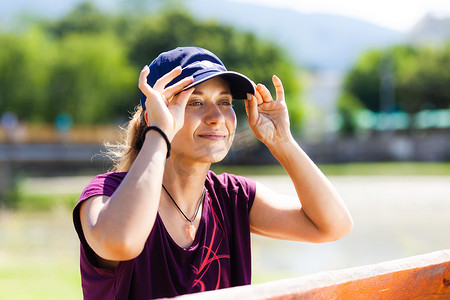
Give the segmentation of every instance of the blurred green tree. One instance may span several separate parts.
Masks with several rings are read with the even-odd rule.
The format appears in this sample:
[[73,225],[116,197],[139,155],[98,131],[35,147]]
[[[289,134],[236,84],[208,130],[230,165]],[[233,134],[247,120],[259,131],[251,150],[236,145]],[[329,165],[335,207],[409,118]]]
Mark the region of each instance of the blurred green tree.
[[40,122],[47,121],[45,116],[42,112],[42,105],[49,97],[48,83],[51,75],[52,66],[57,52],[54,44],[50,43],[43,32],[37,28],[33,28],[24,34],[4,33],[0,34],[0,69],[0,113],[7,111],[14,112],[21,119],[28,120],[32,122]]
[[381,58],[381,51],[377,50],[372,50],[362,55],[353,68],[349,71],[344,80],[343,91],[344,97],[339,100],[344,102],[351,101],[350,103],[341,103],[340,106],[350,108],[352,104],[354,104],[355,100],[360,102],[365,107],[374,112],[378,112],[380,109],[380,93],[379,89],[380,83],[380,74],[379,69]]
[[[195,45],[206,48],[217,54],[229,69],[244,73],[256,82],[261,82],[273,90],[271,80],[272,74],[277,74],[283,81],[294,128],[298,128],[301,123],[302,104],[300,100],[301,87],[296,68],[284,51],[270,42],[261,40],[251,33],[240,32],[230,26],[220,25],[213,21],[199,22],[180,8],[175,10],[166,8],[152,15],[145,14],[129,15],[108,15],[101,12],[89,2],[83,2],[63,18],[55,21],[40,22],[23,33],[3,33],[0,37],[3,46],[0,50],[0,113],[9,110],[17,113],[20,119],[31,122],[43,122],[52,123],[59,113],[70,113],[75,123],[102,123],[126,118],[128,111],[138,104],[139,91],[136,87],[139,69],[151,61],[160,53],[179,46]],[[245,109],[236,108],[237,114],[245,114]],[[242,102],[236,102],[236,106],[242,106]],[[147,2],[142,0],[142,6]]]
[[73,11],[72,11],[62,18],[53,22],[44,22],[47,31],[58,37],[62,37],[67,34],[74,33],[84,33],[103,32],[111,29],[112,22],[113,18],[110,18],[104,14],[92,3],[88,1],[84,1],[75,7]]
[[126,52],[123,45],[116,36],[106,33],[70,34],[56,41],[49,40],[39,28],[34,28],[22,35],[14,34],[5,34],[0,36],[0,41],[3,46],[0,50],[0,112],[11,111],[17,114],[20,120],[37,123],[53,123],[57,115],[64,113],[71,114],[76,123],[104,123],[126,118],[127,111],[132,109],[137,100],[135,84],[137,71],[129,64]]
[[426,109],[448,109],[450,105],[450,43],[442,47],[416,47],[405,45],[400,45],[384,50],[372,50],[363,54],[352,69],[346,75],[341,96],[338,102],[338,106],[343,120],[342,131],[349,133],[353,132],[356,127],[354,123],[355,115],[364,108],[376,113],[399,111],[412,115]]
[[58,56],[49,84],[50,96],[47,103],[47,116],[51,120],[61,113],[70,113],[76,123],[101,123],[114,122],[118,120],[125,120],[127,112],[133,108],[138,99],[135,92],[136,88],[136,75],[138,71],[129,64],[124,46],[116,36],[107,33],[79,34],[74,33],[66,36],[59,41]]
[[394,49],[394,54],[396,58],[396,63],[398,64],[396,93],[398,104],[403,111],[412,114],[427,109],[446,109],[450,108],[450,43],[445,46],[438,48],[422,48],[408,51],[406,54],[404,49],[398,48]]

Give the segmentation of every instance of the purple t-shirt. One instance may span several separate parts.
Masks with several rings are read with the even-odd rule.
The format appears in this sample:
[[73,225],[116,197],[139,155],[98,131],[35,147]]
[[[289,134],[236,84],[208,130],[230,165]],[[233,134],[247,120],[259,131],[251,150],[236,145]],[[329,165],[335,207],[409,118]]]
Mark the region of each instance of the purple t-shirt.
[[85,299],[148,299],[173,296],[248,284],[251,282],[251,260],[249,214],[255,195],[255,182],[250,179],[225,173],[218,175],[210,171],[205,181],[206,195],[199,227],[192,245],[187,249],[178,246],[171,238],[158,214],[142,253],[133,260],[121,261],[114,270],[101,268],[96,264],[95,254],[86,241],[82,230],[79,213],[80,203],[92,196],[99,195],[111,196],[125,177],[127,173],[108,173],[96,176],[84,189],[73,213],[74,224],[81,243],[80,252],[80,263],[83,294]]

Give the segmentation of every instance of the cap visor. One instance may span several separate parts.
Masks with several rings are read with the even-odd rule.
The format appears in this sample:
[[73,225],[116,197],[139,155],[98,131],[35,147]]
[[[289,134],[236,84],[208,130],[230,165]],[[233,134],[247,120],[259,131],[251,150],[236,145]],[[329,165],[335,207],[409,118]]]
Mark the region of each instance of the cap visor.
[[207,73],[194,77],[194,82],[184,88],[183,90],[186,90],[196,86],[212,78],[219,76],[226,80],[230,86],[231,93],[234,99],[247,99],[247,93],[255,94],[255,88],[253,82],[246,76],[236,72],[230,71],[221,72]]

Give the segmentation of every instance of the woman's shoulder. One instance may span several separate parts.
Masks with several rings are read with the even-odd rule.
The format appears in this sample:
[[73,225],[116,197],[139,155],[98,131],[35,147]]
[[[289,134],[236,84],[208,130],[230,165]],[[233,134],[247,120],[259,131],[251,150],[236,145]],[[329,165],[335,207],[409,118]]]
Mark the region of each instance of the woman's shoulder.
[[127,173],[128,172],[107,172],[105,173],[99,174],[97,175],[91,180],[87,186],[99,184],[106,185],[119,185],[122,181]]
[[212,198],[217,199],[217,204],[225,208],[229,211],[239,214],[245,212],[245,215],[249,213],[255,198],[256,192],[256,184],[254,180],[243,176],[226,173],[216,174],[209,170],[206,180],[205,185],[211,197]]
[[238,175],[227,173],[226,172],[219,174],[217,174],[210,170],[207,175],[206,184],[211,186],[211,188],[217,189],[221,189],[232,190],[237,191],[241,189],[247,190],[254,190],[256,185],[254,180],[250,178]]
[[119,180],[122,181],[125,176],[128,173],[126,172],[107,172],[105,173],[97,174],[91,181],[91,182],[96,181],[115,180]]
[[127,173],[125,172],[108,172],[106,173],[98,174],[86,185],[82,192],[81,198],[87,198],[92,196],[101,194],[111,196],[114,191],[115,191],[122,181]]
[[239,175],[237,175],[225,172],[218,174],[211,170],[209,170],[207,174],[206,180],[209,181],[217,181],[225,184],[231,181],[233,182],[240,181],[251,181],[252,179]]

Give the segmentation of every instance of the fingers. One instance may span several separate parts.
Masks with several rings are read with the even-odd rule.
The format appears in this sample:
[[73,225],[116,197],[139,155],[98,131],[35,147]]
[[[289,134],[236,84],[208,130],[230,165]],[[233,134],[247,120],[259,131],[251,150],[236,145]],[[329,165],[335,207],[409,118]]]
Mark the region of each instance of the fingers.
[[177,97],[175,97],[173,101],[169,104],[174,105],[181,106],[184,112],[185,105],[186,106],[189,99],[195,88],[190,88],[190,89],[180,92]]
[[257,103],[259,105],[263,103],[264,103],[264,102],[263,98],[258,89],[258,86],[262,84],[257,84],[259,85],[255,86],[255,91],[256,91],[254,96],[256,97]]
[[145,67],[141,70],[138,82],[138,87],[147,98],[146,102],[150,98],[151,98],[154,92],[152,88],[148,85],[147,81],[147,77],[150,72],[149,67],[147,66],[143,66]]
[[[169,87],[165,89],[165,86],[182,73],[182,68],[179,66],[175,68],[157,80],[152,88],[147,82],[147,77],[150,73],[150,70],[148,66],[144,66],[140,73],[138,86],[147,98],[146,101],[146,107],[148,104],[149,99],[155,98],[155,96],[162,99],[167,106],[172,97],[181,91],[187,86],[193,82],[193,77],[191,76],[183,79]],[[161,97],[157,96],[157,94],[163,95]]]
[[[261,97],[263,102],[266,103],[274,101],[271,95],[269,90],[262,84],[258,84],[256,88]],[[258,104],[260,104],[259,101]]]
[[151,88],[151,92],[155,94],[155,97],[152,98],[152,97],[147,96],[145,103],[145,108],[150,107],[150,103],[152,100],[153,99],[161,99],[161,100],[166,106],[170,103],[169,102],[163,94],[159,94],[155,91],[152,89]]
[[[255,95],[258,99],[258,104],[271,102],[274,101],[267,87],[262,84],[258,84],[256,87],[257,94]],[[275,75],[272,77],[272,81],[275,87],[276,95],[276,101],[284,101],[284,91],[282,83],[280,79]]]
[[174,98],[170,103],[168,107],[170,111],[176,120],[176,129],[180,129],[183,125],[184,123],[184,119],[185,109],[188,101],[191,95],[195,88],[191,88],[189,89],[181,92],[176,96]]
[[[165,99],[167,105],[167,100],[169,100],[175,95],[181,91],[187,86],[193,82],[194,80],[192,76],[183,79],[167,88],[166,87],[168,84],[182,73],[182,69],[180,65],[167,73],[157,80],[153,86],[153,89],[159,92],[163,95]],[[148,67],[143,70],[145,75],[148,76],[149,72]],[[147,71],[148,68],[148,73]]]
[[254,96],[254,95],[247,93],[247,98],[245,101],[245,107],[248,117],[249,124],[251,125],[255,123],[258,117],[258,102],[257,97]]
[[150,71],[147,65],[141,70],[139,77],[138,84],[139,90],[140,88],[143,92],[143,88],[144,90],[148,84],[147,83],[147,77],[150,72]]
[[182,70],[183,69],[179,66],[178,66],[158,79],[152,88],[158,91],[162,92],[168,83],[169,83],[175,78],[181,74]]
[[275,74],[272,78],[272,81],[275,87],[276,93],[276,100],[279,101],[283,101],[285,100],[284,95],[284,89],[281,81]]
[[173,85],[163,90],[162,94],[167,98],[165,99],[170,99],[175,95],[181,91],[187,86],[193,82],[194,80],[195,79],[191,76],[186,78],[185,78]]

